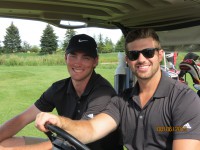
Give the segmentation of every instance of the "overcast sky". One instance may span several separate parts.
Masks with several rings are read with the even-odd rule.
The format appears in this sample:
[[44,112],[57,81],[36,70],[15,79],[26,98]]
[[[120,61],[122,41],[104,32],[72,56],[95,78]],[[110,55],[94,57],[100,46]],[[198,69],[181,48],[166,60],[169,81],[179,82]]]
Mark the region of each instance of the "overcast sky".
[[[1,18],[0,19],[0,43],[1,47],[3,45],[2,41],[4,40],[4,36],[6,35],[6,28],[8,28],[11,24],[12,21],[17,28],[18,28],[21,39],[23,42],[25,41],[32,45],[36,45],[39,46],[41,36],[47,24],[43,22],[37,21],[25,20],[19,19]],[[87,28],[83,29],[76,29],[77,33],[83,33],[87,34],[91,36],[98,35],[101,33],[102,33],[104,38],[107,37],[109,38],[115,43],[119,40],[122,34],[120,30],[98,29],[100,28]],[[59,41],[63,41],[63,40],[66,30],[64,29],[53,26],[54,31],[57,36]]]

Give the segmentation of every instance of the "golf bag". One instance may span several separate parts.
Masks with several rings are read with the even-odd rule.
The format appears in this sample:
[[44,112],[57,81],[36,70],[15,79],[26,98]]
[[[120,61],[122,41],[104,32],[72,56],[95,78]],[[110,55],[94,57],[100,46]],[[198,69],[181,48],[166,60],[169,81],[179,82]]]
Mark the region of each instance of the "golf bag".
[[[186,73],[189,73],[193,81],[193,85],[196,90],[197,88],[197,92],[200,97],[200,66],[199,66],[200,64],[197,64],[195,61],[200,57],[197,54],[193,53],[189,52],[191,53],[189,53],[185,56],[183,61],[179,64],[180,71],[179,76],[179,80],[187,84],[186,77]],[[185,75],[185,79],[183,78]]]

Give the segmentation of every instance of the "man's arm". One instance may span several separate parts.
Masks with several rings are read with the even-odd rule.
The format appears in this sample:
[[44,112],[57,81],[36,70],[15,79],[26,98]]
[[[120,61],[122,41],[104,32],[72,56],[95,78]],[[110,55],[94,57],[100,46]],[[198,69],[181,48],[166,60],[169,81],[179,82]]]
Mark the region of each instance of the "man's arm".
[[100,139],[116,129],[117,127],[117,125],[114,119],[108,115],[103,113],[100,114],[96,116],[92,119],[88,120],[80,120],[78,121],[72,120],[68,118],[63,117],[54,115],[49,113],[45,113],[43,112],[39,114],[38,114],[36,118],[35,124],[38,129],[42,131],[47,132],[48,130],[43,126],[47,123],[49,123],[59,127],[63,129],[74,136],[76,138],[82,142],[85,143],[90,143],[99,139]]
[[29,123],[34,121],[37,114],[41,112],[41,111],[34,106],[36,105],[32,105],[32,106],[27,109],[27,110],[15,117],[6,122],[2,125],[0,127],[0,142],[15,135],[18,132],[28,124],[29,124]]
[[187,139],[177,139],[179,140],[174,140],[173,143],[173,150],[200,150],[200,142],[199,140]]
[[4,147],[0,146],[0,150],[40,150],[42,148],[44,150],[52,150],[52,145],[50,141],[46,141],[48,142],[44,142],[37,144],[33,145],[29,145],[16,147]]

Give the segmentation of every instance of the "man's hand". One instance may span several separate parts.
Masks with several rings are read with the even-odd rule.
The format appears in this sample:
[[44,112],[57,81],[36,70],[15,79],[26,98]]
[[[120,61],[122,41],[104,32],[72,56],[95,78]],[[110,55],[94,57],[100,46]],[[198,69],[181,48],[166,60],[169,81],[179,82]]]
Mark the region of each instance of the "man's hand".
[[39,113],[36,117],[35,124],[36,128],[37,128],[41,131],[45,132],[49,131],[45,128],[45,124],[51,124],[57,126],[61,128],[61,121],[59,117],[55,115],[48,113],[43,112]]

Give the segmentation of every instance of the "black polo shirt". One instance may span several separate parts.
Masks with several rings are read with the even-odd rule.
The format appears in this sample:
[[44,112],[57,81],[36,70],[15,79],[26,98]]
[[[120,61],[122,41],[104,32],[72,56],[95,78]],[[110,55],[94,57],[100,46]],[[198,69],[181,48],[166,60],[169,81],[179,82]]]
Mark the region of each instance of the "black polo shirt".
[[163,73],[158,87],[153,96],[145,106],[141,108],[139,97],[139,87],[136,83],[135,87],[128,89],[119,97],[112,98],[111,103],[107,107],[104,113],[106,113],[115,119],[116,123],[120,126],[123,137],[123,142],[126,147],[130,150],[172,150],[172,141],[175,139],[195,139],[200,140],[200,99],[197,94],[186,85],[180,82],[175,80],[168,77]]
[[[93,73],[88,83],[84,92],[81,97],[78,96],[76,92],[72,83],[71,78],[64,79],[56,82],[52,84],[52,86],[47,89],[35,103],[35,105],[40,111],[47,112],[51,112],[55,108],[60,116],[64,116],[75,120],[84,119],[89,119],[103,111],[112,98],[116,93],[111,84],[100,75],[93,72]],[[88,145],[91,149],[100,150],[109,150],[111,149],[116,150],[116,146],[119,144],[118,137],[118,132],[113,132],[112,134],[103,139]]]

